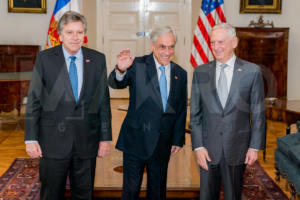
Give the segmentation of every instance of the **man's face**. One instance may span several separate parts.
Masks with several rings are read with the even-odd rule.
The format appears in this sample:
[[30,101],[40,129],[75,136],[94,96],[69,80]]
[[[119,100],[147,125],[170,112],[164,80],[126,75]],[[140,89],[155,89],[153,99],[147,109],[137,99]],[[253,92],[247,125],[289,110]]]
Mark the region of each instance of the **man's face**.
[[221,29],[217,29],[211,32],[211,45],[213,53],[217,61],[222,62],[220,63],[225,63],[232,57],[234,53],[234,49],[237,47],[238,41],[237,37],[231,37],[228,33],[226,29],[219,28]]
[[85,34],[84,31],[84,27],[82,23],[83,22],[77,21],[79,22],[69,22],[69,23],[64,25],[62,32],[60,36],[60,40],[61,40],[63,44],[65,49],[67,50],[69,54],[74,55],[76,54],[81,47],[83,43]]
[[163,65],[165,66],[169,64],[172,59],[174,55],[175,43],[175,39],[173,34],[172,33],[168,33],[163,35],[162,35],[157,38],[156,43],[151,43],[151,48],[155,57],[159,64]]

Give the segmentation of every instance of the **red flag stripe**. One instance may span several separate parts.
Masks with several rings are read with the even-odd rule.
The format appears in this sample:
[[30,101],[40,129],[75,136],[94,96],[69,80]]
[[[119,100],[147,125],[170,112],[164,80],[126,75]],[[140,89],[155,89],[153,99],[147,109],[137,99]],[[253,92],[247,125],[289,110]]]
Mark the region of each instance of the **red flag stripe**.
[[191,54],[190,59],[190,61],[192,65],[194,68],[197,67],[197,64],[193,55],[194,54]]
[[209,22],[211,27],[213,27],[215,24],[215,20],[211,12],[210,14],[206,15],[206,19],[207,18]]
[[[203,22],[199,16],[198,23],[199,24],[197,24],[200,31],[201,32],[204,39],[210,48],[210,37],[207,31],[207,29],[205,25],[204,26]],[[211,51],[211,48],[210,49]]]
[[224,14],[222,10],[222,6],[220,6],[216,8],[216,12],[217,12],[221,22],[226,22],[226,19]]
[[[208,59],[209,60],[212,56],[212,51],[210,45],[210,39],[208,36],[208,42],[204,37],[204,36],[201,32],[198,26],[196,28],[195,35],[197,38],[197,39],[203,50],[205,52]],[[195,59],[198,63],[198,61],[202,62],[202,60],[196,59]]]
[[199,42],[197,37],[195,35],[194,38],[194,45],[198,52],[201,58],[204,63],[208,62],[208,59],[202,47]]

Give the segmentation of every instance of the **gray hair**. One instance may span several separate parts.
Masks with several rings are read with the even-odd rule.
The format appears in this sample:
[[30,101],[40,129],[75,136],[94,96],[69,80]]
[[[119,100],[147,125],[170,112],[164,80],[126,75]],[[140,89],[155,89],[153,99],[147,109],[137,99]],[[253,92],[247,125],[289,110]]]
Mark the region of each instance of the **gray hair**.
[[57,30],[58,28],[58,32],[60,36],[61,34],[63,29],[65,25],[66,25],[71,22],[82,22],[84,28],[84,32],[86,35],[87,29],[87,22],[84,16],[77,12],[73,11],[67,11],[59,20]]
[[175,41],[175,45],[177,41],[177,36],[175,30],[169,26],[163,26],[165,27],[160,27],[153,30],[150,35],[150,40],[154,43],[156,43],[158,37],[166,34],[171,33],[173,34]]
[[212,29],[212,31],[219,29],[223,29],[227,30],[228,35],[232,37],[232,38],[235,37],[236,37],[236,32],[235,28],[231,25],[227,23],[218,23],[220,24],[216,24]]

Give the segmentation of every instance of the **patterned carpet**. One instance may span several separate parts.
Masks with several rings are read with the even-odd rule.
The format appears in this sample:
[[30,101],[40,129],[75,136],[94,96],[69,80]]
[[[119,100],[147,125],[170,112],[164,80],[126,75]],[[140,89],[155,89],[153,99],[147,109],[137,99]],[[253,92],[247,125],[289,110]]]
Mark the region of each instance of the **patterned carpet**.
[[[0,179],[0,200],[39,200],[39,186],[40,188],[38,173],[39,166],[38,164],[38,160],[34,159],[22,158],[17,158],[10,167],[3,175]],[[280,189],[271,179],[265,172],[261,166],[257,162],[251,167],[247,167],[245,174],[244,182],[243,195],[243,200],[288,200],[287,196]]]
[[39,188],[40,188],[38,171],[39,169],[39,160],[35,159],[21,158],[17,158],[12,164],[8,170],[1,176],[0,181],[0,199],[7,200],[39,200]]

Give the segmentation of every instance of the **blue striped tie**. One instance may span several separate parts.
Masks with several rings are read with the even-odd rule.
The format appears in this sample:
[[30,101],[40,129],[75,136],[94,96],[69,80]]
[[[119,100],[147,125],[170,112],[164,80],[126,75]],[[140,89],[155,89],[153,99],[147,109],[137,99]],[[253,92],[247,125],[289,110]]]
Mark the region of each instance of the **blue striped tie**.
[[165,72],[165,68],[164,66],[160,66],[159,69],[161,72],[160,78],[159,81],[160,90],[163,106],[164,111],[166,110],[167,100],[168,100],[167,89],[167,82]]
[[69,76],[71,83],[72,88],[76,103],[78,100],[78,79],[77,70],[75,62],[76,58],[75,56],[70,56],[71,62],[70,61],[69,72]]

